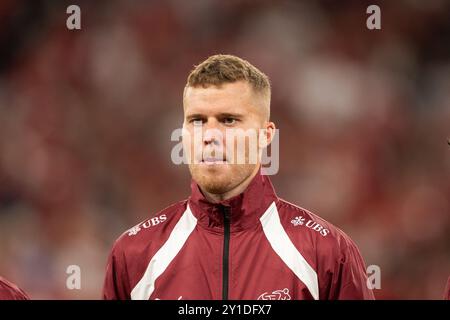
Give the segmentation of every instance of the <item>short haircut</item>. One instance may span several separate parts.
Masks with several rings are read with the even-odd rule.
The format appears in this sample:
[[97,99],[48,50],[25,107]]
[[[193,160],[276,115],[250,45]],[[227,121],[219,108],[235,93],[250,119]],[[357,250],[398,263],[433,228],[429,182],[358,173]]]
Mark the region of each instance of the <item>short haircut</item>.
[[232,83],[239,81],[244,81],[248,82],[255,93],[260,94],[264,97],[267,97],[269,104],[268,109],[270,105],[271,88],[269,78],[257,68],[247,61],[234,55],[228,55],[218,54],[209,57],[194,68],[189,74],[185,88],[192,87],[203,87],[205,88],[212,85],[219,87],[223,84]]

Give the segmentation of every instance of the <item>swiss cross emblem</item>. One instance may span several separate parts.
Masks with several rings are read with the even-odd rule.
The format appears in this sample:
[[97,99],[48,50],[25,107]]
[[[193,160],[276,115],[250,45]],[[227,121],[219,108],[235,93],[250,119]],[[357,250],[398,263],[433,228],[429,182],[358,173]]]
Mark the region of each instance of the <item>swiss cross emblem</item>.
[[141,229],[139,226],[136,226],[128,230],[128,236],[136,235]]
[[294,218],[291,222],[294,226],[296,226],[303,225],[305,220],[305,218],[298,216]]

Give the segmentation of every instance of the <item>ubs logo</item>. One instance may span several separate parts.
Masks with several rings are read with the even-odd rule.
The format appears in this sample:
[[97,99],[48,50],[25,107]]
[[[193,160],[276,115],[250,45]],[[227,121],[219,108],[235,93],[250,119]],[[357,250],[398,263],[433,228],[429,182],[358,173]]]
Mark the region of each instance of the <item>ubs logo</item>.
[[142,228],[145,229],[147,229],[153,226],[155,226],[165,221],[167,218],[165,214],[164,214],[157,217],[154,217],[146,221],[135,226],[128,230],[128,236],[133,236],[140,232]]
[[330,231],[318,223],[310,219],[305,223],[306,219],[304,217],[298,216],[291,220],[291,223],[295,226],[304,226],[313,230],[320,233],[324,237],[328,235]]

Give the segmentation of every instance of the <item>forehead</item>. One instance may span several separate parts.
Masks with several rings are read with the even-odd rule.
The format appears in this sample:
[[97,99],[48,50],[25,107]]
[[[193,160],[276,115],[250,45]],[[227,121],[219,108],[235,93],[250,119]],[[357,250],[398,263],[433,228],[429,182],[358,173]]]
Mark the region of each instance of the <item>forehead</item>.
[[240,113],[257,112],[255,97],[252,89],[248,83],[240,81],[238,82],[222,84],[220,87],[211,85],[205,88],[201,87],[188,87],[186,89],[183,101],[185,114],[199,113],[206,114],[210,114],[222,112],[229,112]]

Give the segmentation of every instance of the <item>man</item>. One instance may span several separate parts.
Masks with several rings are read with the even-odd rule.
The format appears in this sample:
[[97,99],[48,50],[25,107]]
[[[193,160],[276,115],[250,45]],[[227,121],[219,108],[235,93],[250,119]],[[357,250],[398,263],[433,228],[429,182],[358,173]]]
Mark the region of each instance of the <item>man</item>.
[[0,300],[29,300],[29,298],[25,292],[19,288],[14,284],[1,277],[0,278]]
[[[342,231],[310,212],[278,198],[268,177],[261,174],[261,151],[273,138],[276,126],[270,120],[270,85],[267,76],[246,61],[232,55],[215,55],[198,65],[189,75],[183,97],[184,112],[183,141],[192,177],[190,197],[167,208],[123,234],[115,243],[109,258],[103,292],[104,299],[335,299],[374,299],[373,293],[366,285],[367,278],[364,262],[354,243]],[[256,161],[250,161],[255,152],[251,151],[249,139],[239,148],[236,142],[243,132],[263,132],[258,137]],[[200,144],[195,137],[196,131],[201,133]],[[229,140],[228,131],[236,133]]]

